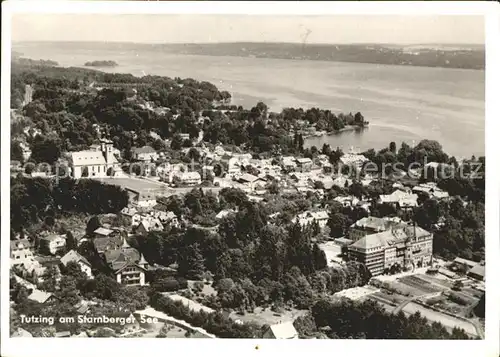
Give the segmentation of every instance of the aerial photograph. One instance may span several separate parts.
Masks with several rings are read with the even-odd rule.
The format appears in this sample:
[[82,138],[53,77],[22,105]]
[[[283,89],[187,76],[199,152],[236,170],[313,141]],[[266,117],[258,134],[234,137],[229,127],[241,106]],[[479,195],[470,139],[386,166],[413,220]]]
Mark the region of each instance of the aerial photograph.
[[298,15],[25,13],[12,15],[10,93],[10,236],[9,313],[10,337],[89,338],[322,339],[485,340],[485,18],[473,15]]

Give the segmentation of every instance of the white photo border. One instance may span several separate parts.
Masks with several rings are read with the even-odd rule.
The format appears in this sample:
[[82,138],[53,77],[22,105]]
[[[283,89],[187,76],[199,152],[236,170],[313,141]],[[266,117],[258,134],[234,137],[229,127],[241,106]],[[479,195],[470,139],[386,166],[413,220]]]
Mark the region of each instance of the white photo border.
[[2,155],[0,172],[2,176],[1,193],[2,226],[1,258],[1,355],[6,357],[45,356],[83,356],[109,354],[124,356],[139,356],[145,353],[175,354],[186,355],[231,353],[261,355],[306,355],[330,353],[345,356],[364,355],[382,353],[386,356],[433,355],[439,353],[456,356],[499,356],[499,328],[499,285],[496,280],[500,271],[499,261],[500,245],[500,196],[499,148],[500,118],[499,101],[500,59],[500,5],[495,2],[440,2],[436,1],[426,2],[379,2],[375,1],[359,2],[241,2],[101,1],[8,1],[2,3],[2,135],[1,146],[3,154],[10,152],[10,131],[9,118],[10,98],[11,14],[30,13],[68,13],[175,14],[324,15],[362,15],[479,15],[485,17],[486,61],[486,103],[485,107],[486,125],[486,153],[488,158],[486,188],[486,269],[488,277],[486,293],[486,340],[475,341],[329,340],[297,340],[277,341],[273,340],[147,339],[140,338],[116,340],[112,339],[61,339],[47,338],[29,339],[9,337],[9,260],[10,213],[10,169],[8,156]]

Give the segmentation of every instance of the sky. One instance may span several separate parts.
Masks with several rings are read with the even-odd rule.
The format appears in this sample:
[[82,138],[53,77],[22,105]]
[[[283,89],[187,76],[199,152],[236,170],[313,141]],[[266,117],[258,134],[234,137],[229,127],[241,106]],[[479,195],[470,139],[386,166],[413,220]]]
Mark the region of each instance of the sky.
[[285,16],[267,15],[152,15],[144,14],[130,15],[92,14],[15,14],[12,19],[12,41],[99,41],[149,43],[203,43],[226,42],[273,42],[324,43],[339,44],[348,43],[427,44],[434,43],[445,44],[450,43],[484,44],[484,21],[482,16],[447,15],[431,16],[371,15]]

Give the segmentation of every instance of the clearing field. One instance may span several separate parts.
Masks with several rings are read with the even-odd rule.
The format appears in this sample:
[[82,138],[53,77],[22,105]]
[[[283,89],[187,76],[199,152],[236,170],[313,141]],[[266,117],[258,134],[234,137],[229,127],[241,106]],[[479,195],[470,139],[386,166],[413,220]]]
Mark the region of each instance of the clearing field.
[[404,301],[408,299],[407,297],[394,293],[391,294],[387,292],[381,291],[380,291],[373,294],[368,297],[369,298],[373,300],[382,304],[388,305],[394,308],[400,304]]
[[163,191],[167,192],[172,189],[161,183],[143,179],[124,177],[117,177],[115,178],[104,178],[94,179],[108,184],[120,186],[125,189],[143,192],[148,191]]
[[439,288],[443,290],[451,288],[453,286],[453,282],[446,278],[441,278],[441,276],[437,275],[421,274],[419,274],[415,276],[421,279],[428,282],[433,284],[436,288]]
[[473,297],[479,300],[484,293],[484,292],[478,290],[472,287],[465,287],[461,289],[461,293],[468,295],[469,297]]
[[255,309],[253,313],[245,313],[245,315],[240,315],[235,312],[230,313],[230,318],[234,320],[240,320],[244,322],[253,322],[262,325],[266,324],[270,325],[280,323],[278,322],[294,321],[297,317],[305,315],[307,312],[307,310],[300,310],[292,309],[291,311],[285,310],[279,313],[275,313],[269,308],[265,309],[265,310],[259,307]]
[[384,287],[388,290],[403,296],[412,297],[424,295],[427,293],[419,289],[400,282],[386,282]]
[[[130,177],[117,177],[115,178],[96,178],[94,179],[105,183],[119,186],[125,189],[129,189],[134,191],[145,192],[156,192],[162,196],[183,195],[198,187],[180,187],[174,188],[170,187],[163,183],[147,179],[143,179]],[[203,191],[206,192],[211,191],[216,194],[222,189],[219,187],[202,187]]]
[[398,279],[399,282],[403,284],[407,285],[413,288],[417,289],[422,292],[418,295],[426,294],[429,294],[442,291],[446,289],[445,288],[436,286],[431,282],[425,280],[417,276],[408,276]]
[[475,326],[470,322],[465,321],[427,308],[414,302],[409,302],[403,309],[404,312],[408,314],[413,314],[418,311],[424,317],[431,321],[435,321],[440,323],[446,327],[451,330],[455,327],[464,329],[466,333],[473,336],[477,336],[477,332]]

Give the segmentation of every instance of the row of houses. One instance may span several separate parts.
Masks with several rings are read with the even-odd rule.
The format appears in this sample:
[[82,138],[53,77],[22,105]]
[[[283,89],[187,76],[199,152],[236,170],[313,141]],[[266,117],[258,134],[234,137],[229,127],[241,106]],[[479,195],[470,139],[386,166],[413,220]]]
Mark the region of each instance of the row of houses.
[[[35,251],[32,243],[27,239],[19,239],[10,241],[10,264],[11,268],[18,268],[41,283],[43,280],[47,270],[53,267],[57,269],[61,266],[66,266],[71,262],[76,263],[85,274],[90,278],[92,278],[92,268],[87,259],[74,250],[71,250],[61,257],[35,255]],[[61,236],[60,238],[64,240]],[[55,253],[59,250],[53,252]]]

